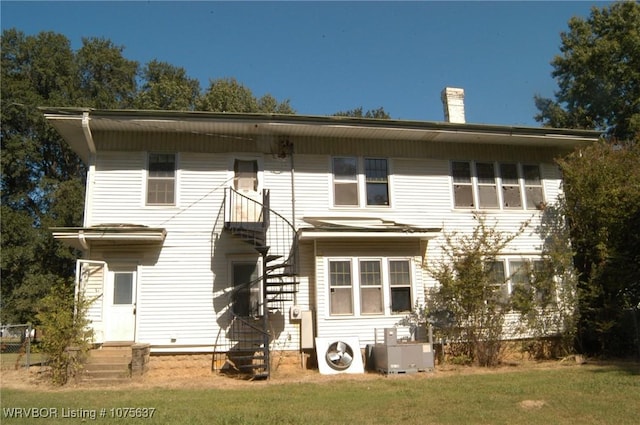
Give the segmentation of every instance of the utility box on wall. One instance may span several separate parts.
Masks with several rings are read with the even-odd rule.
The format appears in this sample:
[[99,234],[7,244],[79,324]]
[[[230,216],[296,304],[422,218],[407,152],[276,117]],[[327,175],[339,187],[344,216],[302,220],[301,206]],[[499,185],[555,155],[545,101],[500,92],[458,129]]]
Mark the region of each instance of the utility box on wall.
[[[367,356],[372,356],[367,362],[373,369],[386,374],[405,374],[421,372],[434,369],[434,355],[432,342],[398,341],[396,328],[386,328],[382,330],[375,329],[375,345],[367,347]],[[380,334],[382,337],[379,341]]]

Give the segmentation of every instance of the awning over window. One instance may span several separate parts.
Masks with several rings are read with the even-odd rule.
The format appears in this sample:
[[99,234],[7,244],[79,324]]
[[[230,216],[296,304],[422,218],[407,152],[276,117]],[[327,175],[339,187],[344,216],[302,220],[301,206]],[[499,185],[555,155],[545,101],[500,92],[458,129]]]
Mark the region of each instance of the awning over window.
[[80,250],[86,250],[93,246],[134,245],[148,245],[153,246],[162,245],[166,236],[166,229],[162,228],[151,228],[143,225],[127,224],[104,224],[90,227],[73,227],[51,228],[52,233],[54,238],[70,246]]
[[332,238],[415,238],[423,240],[428,240],[436,237],[441,233],[441,228],[427,228],[404,224],[393,221],[376,218],[365,218],[347,217],[343,218],[329,217],[305,217],[303,220],[314,227],[301,228],[300,240],[308,240]]

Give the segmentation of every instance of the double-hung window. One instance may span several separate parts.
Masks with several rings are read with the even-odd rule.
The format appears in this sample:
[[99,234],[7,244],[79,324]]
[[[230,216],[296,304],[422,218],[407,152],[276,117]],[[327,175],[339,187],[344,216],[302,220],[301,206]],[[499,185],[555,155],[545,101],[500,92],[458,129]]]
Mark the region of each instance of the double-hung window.
[[496,298],[502,301],[506,301],[508,297],[508,289],[507,282],[505,276],[505,266],[503,261],[498,260],[494,261],[488,262],[485,266],[489,276],[489,281],[493,289],[493,293]]
[[460,208],[472,208],[475,206],[473,190],[471,163],[469,162],[454,161],[452,164],[453,186],[455,207]]
[[380,260],[360,260],[359,264],[360,280],[359,278],[361,300],[360,300],[361,314],[379,314],[383,313],[383,296],[382,287],[381,264]]
[[359,206],[358,181],[358,173],[357,158],[353,157],[333,157],[333,164],[334,188],[334,204],[337,206]]
[[518,164],[506,163],[504,164],[500,164],[500,176],[502,180],[502,202],[505,209],[513,208],[518,209],[522,209],[522,201],[520,184],[518,174]]
[[384,158],[332,157],[334,206],[352,206],[357,207],[361,205],[372,206],[389,206],[389,183],[388,160]]
[[148,158],[147,187],[146,205],[175,205],[176,168],[176,158],[175,154],[159,153],[149,153]]
[[353,315],[353,294],[352,283],[351,260],[331,260],[329,263],[329,280],[330,302],[330,315]]
[[412,310],[411,289],[411,277],[410,264],[408,260],[389,260],[389,279],[391,303],[391,313],[399,313],[408,312]]
[[367,205],[389,205],[388,176],[387,163],[387,159],[371,158],[364,158],[365,169],[366,193],[367,197],[366,202]]
[[346,259],[328,259],[329,291],[329,314],[333,316],[359,314],[360,316],[393,314],[402,314],[411,311],[412,305],[412,285],[410,260],[406,259],[366,258],[350,258]]
[[489,163],[477,162],[476,164],[478,197],[479,207],[482,209],[488,209],[499,208],[496,181],[495,168],[493,163]]
[[522,165],[526,202],[526,209],[539,209],[544,204],[543,187],[540,174],[540,169],[538,165],[528,165]]

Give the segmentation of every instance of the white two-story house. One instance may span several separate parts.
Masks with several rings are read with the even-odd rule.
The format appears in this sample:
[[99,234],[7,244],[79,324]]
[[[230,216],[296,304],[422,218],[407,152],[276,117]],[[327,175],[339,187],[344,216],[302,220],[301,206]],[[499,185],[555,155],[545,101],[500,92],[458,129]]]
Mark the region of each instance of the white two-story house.
[[[425,290],[436,285],[425,270],[430,258],[440,253],[443,231],[471,232],[477,223],[473,213],[484,212],[502,231],[516,230],[525,220],[539,221],[541,206],[555,201],[561,189],[561,175],[553,159],[599,139],[592,131],[504,126],[465,123],[460,90],[444,90],[446,122],[407,121],[290,115],[57,108],[43,109],[47,119],[85,163],[88,169],[83,227],[53,229],[54,237],[84,252],[78,263],[77,290],[95,300],[88,311],[96,342],[127,341],[150,344],[152,353],[236,353],[235,364],[267,374],[269,350],[313,350],[315,337],[358,337],[362,348],[373,341],[375,329],[395,326],[415,305],[424,303]],[[517,237],[502,256],[503,276],[508,276],[524,262],[540,258],[541,237],[530,230]]]

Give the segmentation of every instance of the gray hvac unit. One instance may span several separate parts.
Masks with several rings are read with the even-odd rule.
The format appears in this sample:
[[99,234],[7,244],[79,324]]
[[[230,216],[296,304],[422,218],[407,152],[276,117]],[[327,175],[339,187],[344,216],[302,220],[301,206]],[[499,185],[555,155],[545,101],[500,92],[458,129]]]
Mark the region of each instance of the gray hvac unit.
[[429,332],[429,342],[410,341],[398,339],[397,334],[397,328],[375,329],[375,344],[367,346],[367,365],[372,369],[387,374],[408,374],[432,370],[434,367],[434,356],[431,332]]

